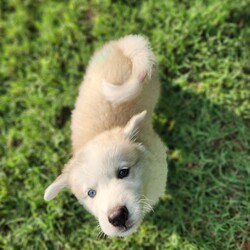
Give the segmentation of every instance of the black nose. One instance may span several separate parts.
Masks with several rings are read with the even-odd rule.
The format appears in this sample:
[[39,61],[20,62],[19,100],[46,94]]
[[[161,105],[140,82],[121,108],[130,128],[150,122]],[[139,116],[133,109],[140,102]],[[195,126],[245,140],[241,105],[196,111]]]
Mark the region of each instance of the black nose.
[[121,206],[123,207],[119,207],[111,211],[108,217],[109,222],[114,226],[117,227],[122,227],[120,226],[126,227],[126,224],[125,224],[128,218],[129,214],[128,209],[127,210],[126,206]]

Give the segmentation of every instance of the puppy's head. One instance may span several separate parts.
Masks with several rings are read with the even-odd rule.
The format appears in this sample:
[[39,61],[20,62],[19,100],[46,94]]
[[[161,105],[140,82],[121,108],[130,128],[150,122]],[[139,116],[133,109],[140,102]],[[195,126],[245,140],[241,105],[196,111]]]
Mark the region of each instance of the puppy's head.
[[137,115],[133,116],[124,128],[118,128],[102,133],[87,143],[70,161],[65,168],[62,174],[46,189],[44,198],[47,200],[53,199],[63,187],[70,187],[72,191],[82,205],[97,218],[104,233],[111,236],[125,236],[136,230],[140,223],[144,214],[148,208],[145,204],[145,199],[143,199],[142,173],[143,173],[145,148],[135,140],[139,124],[144,118],[146,114],[145,111]]

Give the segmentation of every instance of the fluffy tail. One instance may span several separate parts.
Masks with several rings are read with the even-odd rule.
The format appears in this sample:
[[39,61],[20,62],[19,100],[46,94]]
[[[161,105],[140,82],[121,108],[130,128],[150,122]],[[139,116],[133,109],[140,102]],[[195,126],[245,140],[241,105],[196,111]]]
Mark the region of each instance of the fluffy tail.
[[155,63],[155,58],[153,53],[150,48],[148,41],[144,37],[137,35],[129,35],[124,37],[117,40],[117,45],[121,50],[123,54],[131,60],[132,64],[132,73],[130,77],[127,81],[120,85],[116,85],[109,82],[104,79],[102,83],[103,93],[107,100],[117,104],[133,100],[135,98],[140,94],[143,87],[143,81],[146,77],[150,78],[152,72],[153,66]]

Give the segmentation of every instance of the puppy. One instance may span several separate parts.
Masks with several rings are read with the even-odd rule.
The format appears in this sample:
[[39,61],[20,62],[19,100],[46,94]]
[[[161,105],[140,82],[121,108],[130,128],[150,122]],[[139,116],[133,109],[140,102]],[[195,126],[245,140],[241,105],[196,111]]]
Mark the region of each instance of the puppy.
[[44,199],[48,201],[54,198],[65,187],[69,187],[80,203],[98,219],[101,228],[106,235],[113,236],[125,236],[135,231],[140,224],[144,216],[157,202],[160,196],[164,194],[167,176],[166,149],[164,145],[153,129],[151,117],[159,95],[160,87],[155,59],[148,42],[144,37],[137,35],[129,35],[117,40],[109,42],[94,54],[90,61],[73,111],[71,127],[72,134],[71,138],[72,142],[73,156],[56,179],[45,191]]

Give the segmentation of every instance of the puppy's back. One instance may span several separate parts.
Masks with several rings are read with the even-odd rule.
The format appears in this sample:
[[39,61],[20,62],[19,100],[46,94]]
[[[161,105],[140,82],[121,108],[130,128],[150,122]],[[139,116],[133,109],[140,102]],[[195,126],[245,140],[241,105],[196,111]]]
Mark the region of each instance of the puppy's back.
[[72,132],[72,140],[73,152],[76,152],[84,144],[96,135],[106,130],[119,126],[124,126],[133,115],[146,109],[148,112],[148,120],[144,122],[143,128],[151,131],[151,116],[159,94],[159,84],[157,70],[155,66],[155,59],[148,42],[144,37],[135,35],[130,35],[118,40],[109,42],[94,54],[87,69],[73,113],[71,126]]

